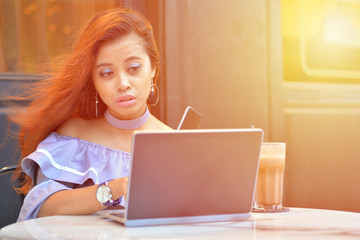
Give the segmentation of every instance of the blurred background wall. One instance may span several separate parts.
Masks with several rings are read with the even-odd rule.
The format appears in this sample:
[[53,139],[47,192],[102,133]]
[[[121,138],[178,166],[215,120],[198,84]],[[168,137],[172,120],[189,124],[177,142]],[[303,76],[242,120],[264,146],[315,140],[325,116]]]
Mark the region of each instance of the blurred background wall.
[[265,141],[285,141],[287,145],[287,157],[285,177],[284,202],[288,206],[335,209],[360,212],[360,70],[360,4],[356,1],[334,1],[330,0],[314,1],[306,0],[284,1],[215,1],[175,1],[168,1],[166,6],[167,68],[167,119],[169,124],[175,125],[180,114],[185,105],[192,105],[204,114],[204,119],[201,128],[259,127],[265,130]]
[[172,127],[176,127],[186,106],[191,105],[204,115],[200,128],[248,128],[252,125],[264,129],[266,141],[283,141],[287,143],[287,158],[285,176],[285,205],[289,206],[334,209],[360,212],[360,63],[359,59],[360,41],[360,5],[357,1],[343,0],[256,0],[101,0],[78,0],[74,1],[56,0],[0,0],[0,76],[1,150],[14,149],[1,156],[0,165],[16,161],[16,145],[8,141],[6,114],[10,111],[8,97],[11,88],[18,90],[30,81],[38,81],[44,62],[49,69],[56,67],[56,57],[70,50],[73,37],[87,19],[98,11],[117,6],[132,7],[142,12],[153,24],[162,60],[158,84],[161,92],[160,103],[151,111],[160,119]]

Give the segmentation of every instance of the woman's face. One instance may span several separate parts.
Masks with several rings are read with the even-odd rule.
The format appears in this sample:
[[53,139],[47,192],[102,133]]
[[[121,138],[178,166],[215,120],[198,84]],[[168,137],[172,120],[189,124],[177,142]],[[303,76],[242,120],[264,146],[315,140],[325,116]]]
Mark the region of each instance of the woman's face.
[[132,33],[120,38],[105,44],[99,50],[94,69],[92,74],[95,88],[103,101],[107,106],[112,115],[120,119],[134,119],[142,116],[145,112],[147,99],[149,95],[151,86],[151,82],[156,70],[151,68],[151,63],[147,53],[144,48],[143,39],[135,33]]

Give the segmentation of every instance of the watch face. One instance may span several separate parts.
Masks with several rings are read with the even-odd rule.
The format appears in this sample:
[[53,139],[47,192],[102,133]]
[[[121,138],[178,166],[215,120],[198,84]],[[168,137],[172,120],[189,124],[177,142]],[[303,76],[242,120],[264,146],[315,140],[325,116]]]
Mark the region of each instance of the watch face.
[[96,196],[99,202],[104,203],[105,203],[110,200],[111,196],[109,189],[109,188],[104,185],[102,185],[98,187],[96,192]]

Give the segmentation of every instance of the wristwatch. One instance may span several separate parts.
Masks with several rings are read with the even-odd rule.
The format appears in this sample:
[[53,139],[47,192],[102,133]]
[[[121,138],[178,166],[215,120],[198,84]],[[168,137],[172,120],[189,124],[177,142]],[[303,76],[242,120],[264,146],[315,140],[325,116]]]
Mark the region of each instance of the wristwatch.
[[96,192],[96,197],[99,202],[104,206],[115,206],[119,205],[121,201],[121,196],[120,198],[116,200],[112,200],[112,192],[108,184],[110,180],[109,180],[98,185]]

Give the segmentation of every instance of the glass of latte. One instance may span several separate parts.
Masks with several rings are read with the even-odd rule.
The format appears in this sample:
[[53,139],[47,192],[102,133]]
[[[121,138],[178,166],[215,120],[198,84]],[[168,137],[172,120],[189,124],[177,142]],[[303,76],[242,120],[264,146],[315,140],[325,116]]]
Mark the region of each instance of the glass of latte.
[[287,211],[289,208],[284,208],[282,204],[283,194],[283,184],[285,165],[286,143],[282,143],[264,142],[261,147],[259,169],[257,180],[256,188],[255,197],[253,205],[253,212],[280,212]]

